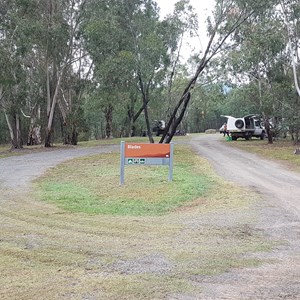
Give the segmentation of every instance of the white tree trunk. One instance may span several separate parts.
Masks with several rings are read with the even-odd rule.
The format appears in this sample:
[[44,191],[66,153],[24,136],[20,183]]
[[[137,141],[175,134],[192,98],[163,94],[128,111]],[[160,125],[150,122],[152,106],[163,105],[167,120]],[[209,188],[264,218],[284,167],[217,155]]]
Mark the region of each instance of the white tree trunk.
[[292,37],[294,36],[293,32],[295,32],[292,27],[291,23],[289,22],[287,14],[284,3],[282,1],[280,2],[284,23],[285,25],[287,30],[288,40],[288,48],[292,65],[293,74],[295,87],[298,95],[300,98],[300,90],[299,81],[297,73],[297,61],[295,61],[298,57],[298,52],[297,42],[296,45],[296,49],[293,49],[292,42]]
[[63,70],[62,70],[59,75],[55,90],[55,92],[52,99],[51,109],[50,110],[49,115],[47,129],[49,133],[51,131],[54,115],[55,108],[57,103],[58,96],[58,92],[60,88],[60,85],[62,80],[63,74]]
[[8,116],[5,110],[4,111],[4,112],[7,124],[9,129],[11,141],[13,143],[15,137],[14,134],[13,128]]
[[300,97],[300,90],[298,77],[297,72],[297,68],[295,58],[294,52],[292,48],[292,43],[290,37],[288,42],[290,53],[290,55],[292,63],[293,74],[294,78],[294,82],[296,89],[297,92],[299,97]]

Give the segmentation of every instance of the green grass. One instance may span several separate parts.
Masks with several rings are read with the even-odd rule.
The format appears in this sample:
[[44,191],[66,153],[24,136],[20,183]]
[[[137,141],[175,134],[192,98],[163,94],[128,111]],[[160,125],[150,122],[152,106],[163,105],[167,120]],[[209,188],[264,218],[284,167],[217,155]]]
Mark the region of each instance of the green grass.
[[119,186],[119,154],[104,154],[82,158],[66,162],[48,171],[45,176],[37,181],[40,188],[42,199],[56,204],[61,208],[74,212],[82,212],[94,214],[127,215],[160,215],[165,214],[189,202],[204,196],[213,188],[214,183],[210,176],[202,172],[201,168],[197,167],[197,158],[188,147],[177,145],[175,150],[174,177],[172,182],[168,182],[168,166],[125,166],[125,186]]

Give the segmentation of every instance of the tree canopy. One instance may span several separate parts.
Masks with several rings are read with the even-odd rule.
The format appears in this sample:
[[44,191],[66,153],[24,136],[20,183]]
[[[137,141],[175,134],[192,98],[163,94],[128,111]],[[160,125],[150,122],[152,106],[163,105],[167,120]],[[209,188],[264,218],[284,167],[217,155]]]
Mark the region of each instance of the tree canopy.
[[[300,3],[295,0],[266,0],[261,2],[241,0],[215,0],[215,7],[206,23],[208,27],[199,29],[196,15],[188,0],[181,0],[176,3],[173,13],[162,18],[157,3],[153,0],[9,0],[3,0],[0,4],[0,143],[10,141],[13,148],[20,148],[25,144],[29,145],[43,143],[47,148],[57,141],[76,145],[82,139],[121,137],[146,134],[153,143],[153,127],[156,120],[166,120],[166,127],[160,141],[169,143],[178,130],[185,132],[195,132],[219,127],[223,121],[219,115],[228,114],[239,116],[250,113],[260,114],[265,122],[272,143],[272,133],[279,133],[282,128],[289,130],[297,144],[300,131],[299,45],[300,35],[299,25]],[[189,59],[183,57],[182,44],[185,37],[200,33],[208,36],[207,46],[193,53]]]

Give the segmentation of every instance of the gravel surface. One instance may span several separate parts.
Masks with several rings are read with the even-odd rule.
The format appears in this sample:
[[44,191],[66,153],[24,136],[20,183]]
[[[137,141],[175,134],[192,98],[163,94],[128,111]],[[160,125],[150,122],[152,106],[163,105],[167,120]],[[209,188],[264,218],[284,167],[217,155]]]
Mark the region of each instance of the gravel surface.
[[0,159],[0,183],[3,187],[28,189],[31,181],[41,175],[48,169],[64,161],[82,156],[91,155],[101,153],[106,153],[119,150],[119,146],[112,145],[114,146],[106,146],[87,148],[71,148],[64,150],[57,150],[27,154],[18,156],[14,156]]
[[[275,249],[269,253],[252,254],[267,263],[255,268],[235,269],[218,276],[195,276],[190,279],[193,285],[200,286],[202,291],[201,295],[188,295],[176,294],[164,299],[180,299],[184,300],[197,299],[233,299],[237,300],[264,299],[300,299],[300,178],[299,174],[288,171],[278,164],[264,160],[255,155],[244,152],[230,147],[221,141],[221,137],[217,134],[197,137],[192,139],[191,143],[196,152],[205,157],[211,162],[218,174],[239,185],[247,187],[260,194],[263,200],[256,204],[253,208],[257,218],[256,230],[261,231],[271,240],[279,242]],[[93,148],[82,148],[36,153],[0,159],[0,189],[5,190],[7,195],[9,190],[28,190],[33,179],[41,175],[46,169],[66,160],[81,156],[99,153],[118,151],[119,146],[102,146]],[[140,274],[147,265],[147,271],[156,274],[167,272],[172,266],[163,254],[158,254],[131,261],[121,261],[113,265],[113,269],[123,272],[132,272],[129,274]],[[193,226],[200,226],[204,224],[233,225],[234,219],[228,220],[221,212],[204,217],[200,216],[194,220],[185,220]]]
[[280,241],[282,246],[277,247],[270,253],[261,254],[260,258],[272,261],[272,263],[263,265],[257,268],[251,268],[229,272],[219,276],[200,278],[194,278],[204,288],[203,295],[194,299],[271,299],[300,299],[300,175],[285,169],[279,164],[265,160],[254,154],[250,154],[231,147],[220,141],[220,135],[207,135],[192,139],[192,144],[196,152],[208,159],[213,165],[218,174],[238,185],[248,187],[262,196],[263,201],[256,206],[256,213],[258,218],[257,229],[262,231],[274,241]]

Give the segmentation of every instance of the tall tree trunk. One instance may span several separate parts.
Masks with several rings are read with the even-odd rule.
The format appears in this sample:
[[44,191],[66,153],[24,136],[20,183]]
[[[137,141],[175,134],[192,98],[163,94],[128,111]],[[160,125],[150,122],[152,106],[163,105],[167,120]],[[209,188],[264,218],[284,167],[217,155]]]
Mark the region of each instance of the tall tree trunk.
[[143,103],[143,107],[145,119],[147,130],[148,140],[149,138],[150,143],[154,143],[154,140],[152,135],[150,123],[149,118],[148,109],[149,95],[148,97],[149,90],[148,92],[149,88],[150,80],[146,89],[147,90],[145,90],[141,74],[139,74],[139,85],[142,93]]
[[11,141],[11,148],[14,149],[19,149],[23,148],[23,144],[21,135],[21,131],[20,118],[19,114],[15,114],[11,119],[5,110],[5,116],[7,124],[9,129]]
[[262,82],[260,76],[257,77],[259,78],[256,78],[258,82],[259,96],[260,105],[260,109],[262,112],[263,119],[265,124],[265,128],[267,133],[268,139],[268,144],[273,144],[273,133],[270,126],[269,117],[265,112],[263,109],[263,103],[262,96],[263,98],[262,89]]
[[113,108],[111,104],[109,104],[106,108],[104,112],[105,114],[106,125],[105,132],[105,137],[108,138],[112,138],[112,128],[113,112]]
[[14,142],[13,142],[15,138],[14,135],[14,131],[8,115],[5,110],[4,112],[5,116],[9,131],[10,135],[11,142],[12,146]]
[[265,127],[268,139],[268,144],[273,144],[273,133],[271,129],[269,120],[268,116],[267,116],[263,114],[264,115],[264,119]]
[[76,145],[78,144],[78,134],[77,127],[73,124],[72,128],[71,139],[71,144],[75,146]]
[[27,140],[27,146],[36,145],[42,144],[41,143],[41,126],[39,125],[40,121],[40,107],[36,105],[32,110],[30,116],[24,114],[22,110],[20,111],[22,112],[24,117],[29,118],[30,118],[30,123],[28,135]]
[[20,121],[21,123],[20,116],[21,115],[17,114],[15,116],[16,132],[16,144],[18,149],[23,148],[23,145],[21,133],[21,126]]
[[[293,28],[291,27],[291,23],[289,22],[287,14],[284,3],[281,0],[280,3],[282,10],[285,25],[287,30],[288,36],[288,47],[291,61],[292,65],[293,75],[296,91],[299,97],[300,97],[300,89],[297,70],[298,61],[295,61],[295,58],[298,59],[298,44],[297,46],[298,39],[294,36],[293,32]],[[295,38],[293,42],[293,37]],[[294,44],[294,48],[293,50],[293,46]]]
[[58,77],[58,79],[56,85],[54,94],[52,100],[51,98],[52,104],[51,102],[51,107],[48,118],[48,122],[46,130],[45,141],[45,147],[51,147],[51,137],[53,130],[53,124],[54,114],[58,98],[58,94],[60,87],[62,79],[64,68],[65,67],[63,67]]
[[146,103],[148,102],[144,101],[144,112],[145,120],[147,128],[147,132],[150,143],[154,143],[154,140],[152,135],[150,123],[149,118],[148,111],[148,107]]
[[[136,128],[135,123],[141,114],[144,110],[144,106],[146,105],[143,104],[138,111],[134,114],[133,115],[131,122],[131,131],[130,136],[135,136],[137,135],[136,130]],[[148,98],[147,103],[148,105],[149,100]],[[132,112],[133,114],[133,111]]]
[[177,128],[181,122],[183,118],[190,100],[191,95],[189,94],[191,93],[187,93],[184,99],[184,102],[183,107],[180,114],[178,118],[174,118],[174,123],[171,125],[169,135],[167,136],[166,143],[170,143],[175,133]]

